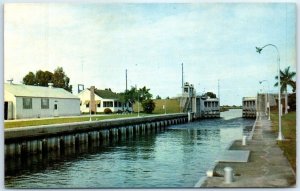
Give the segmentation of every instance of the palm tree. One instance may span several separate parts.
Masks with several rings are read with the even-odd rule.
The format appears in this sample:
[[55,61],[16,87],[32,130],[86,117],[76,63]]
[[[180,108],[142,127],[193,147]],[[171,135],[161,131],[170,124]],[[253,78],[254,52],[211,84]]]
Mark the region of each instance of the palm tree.
[[[289,71],[290,67],[289,65],[284,71],[281,71],[280,69],[280,73],[281,93],[285,91],[285,114],[289,113],[288,112],[287,105],[288,102],[287,87],[290,86],[293,88],[293,92],[297,91],[296,90],[296,82],[292,79],[296,76],[296,72],[291,72]],[[278,82],[277,82],[273,85],[276,87],[278,86]],[[275,79],[278,80],[278,76],[275,76]]]
[[150,93],[150,89],[146,88],[146,86],[142,87],[144,88],[141,88],[138,90],[137,91],[139,98],[139,102],[144,102],[142,101],[150,99],[152,98],[152,94]]

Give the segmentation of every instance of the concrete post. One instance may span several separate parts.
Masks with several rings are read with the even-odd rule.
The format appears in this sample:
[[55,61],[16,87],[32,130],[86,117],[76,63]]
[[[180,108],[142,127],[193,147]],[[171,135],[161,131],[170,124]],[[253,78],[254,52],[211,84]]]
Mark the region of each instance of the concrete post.
[[30,141],[28,141],[26,142],[27,154],[31,154],[31,149],[30,145],[31,147]]
[[208,170],[206,173],[207,177],[213,177],[213,170]]
[[48,147],[49,149],[47,150],[52,150],[50,151],[54,150],[54,146],[55,142],[54,138],[48,138]]
[[66,135],[64,136],[63,136],[65,147],[69,147],[71,145],[70,141],[71,143],[70,139],[71,141],[70,136]]
[[132,126],[127,126],[125,127],[124,128],[125,133],[124,131],[126,139],[129,139],[130,135],[130,127]]
[[42,142],[43,141],[39,140],[37,142],[37,152],[40,153],[42,152]]
[[30,152],[33,153],[37,153],[37,142],[39,141],[36,140],[34,140],[30,142]]
[[13,144],[7,144],[9,145],[5,145],[5,155],[8,156],[12,156],[12,158],[15,154],[14,149],[15,151],[15,145]]
[[96,140],[98,144],[100,141],[100,134],[97,130],[95,133],[96,135]]
[[242,143],[243,146],[247,145],[246,144],[246,140],[247,136],[243,136]]
[[133,126],[127,126],[126,131],[126,139],[129,139],[131,137],[132,127]]
[[[114,128],[115,138],[117,138],[119,137],[118,129],[116,128]],[[116,139],[116,140],[117,140],[118,139]]]
[[118,140],[121,140],[123,136],[122,132],[123,134],[122,129],[122,127],[121,127],[117,129],[118,135]]
[[21,155],[21,145],[20,144],[16,144],[15,147],[15,154],[17,155]]
[[60,151],[60,137],[57,137],[55,138],[56,142],[56,147],[57,151]]
[[143,133],[141,134],[146,134],[146,124],[144,124],[142,125]]
[[233,182],[233,169],[230,167],[225,167],[224,170],[225,174],[224,175],[226,185],[227,184],[229,184]]
[[188,122],[191,122],[192,118],[191,112],[188,112]]
[[84,142],[87,144],[89,141],[90,133],[84,133]]
[[144,134],[147,134],[148,132],[149,123],[148,123],[144,125]]
[[27,152],[27,146],[26,142],[22,142],[24,143],[21,143],[21,154],[22,156],[26,156]]

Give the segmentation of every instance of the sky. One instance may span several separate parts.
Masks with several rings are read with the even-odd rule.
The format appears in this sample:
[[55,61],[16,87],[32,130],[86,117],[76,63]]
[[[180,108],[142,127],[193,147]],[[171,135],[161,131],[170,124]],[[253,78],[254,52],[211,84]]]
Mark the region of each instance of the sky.
[[[158,94],[161,98],[178,96],[181,92],[181,63],[184,68],[184,82],[193,83],[197,93],[212,91],[220,95],[221,105],[241,105],[243,96],[256,96],[257,92],[277,92],[277,88],[273,87],[278,70],[276,49],[271,46],[266,47],[260,55],[255,51],[255,46],[263,46],[271,43],[278,47],[280,58],[280,69],[290,66],[292,71],[296,71],[296,5],[283,3],[203,3],[169,4],[86,4],[80,3],[36,4],[5,4],[4,9],[4,81],[13,78],[15,83],[21,83],[23,78],[29,71],[46,70],[53,72],[55,68],[62,66],[74,88],[73,93],[77,93],[77,84],[84,84],[86,89],[92,85],[99,89],[110,88],[116,92],[123,92],[125,88],[125,70],[128,70],[128,88],[133,86],[149,88],[155,98]],[[263,83],[258,82],[263,80],[268,80]]]

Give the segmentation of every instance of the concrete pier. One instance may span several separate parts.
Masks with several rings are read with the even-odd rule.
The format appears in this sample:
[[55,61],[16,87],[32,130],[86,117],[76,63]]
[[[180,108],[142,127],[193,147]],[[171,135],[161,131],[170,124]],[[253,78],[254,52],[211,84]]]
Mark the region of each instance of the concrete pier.
[[80,151],[80,147],[89,147],[95,145],[105,145],[127,139],[147,134],[161,132],[169,125],[183,123],[187,121],[187,114],[170,114],[168,115],[164,115],[144,117],[119,119],[98,121],[60,124],[38,126],[15,128],[5,129],[5,157],[11,157],[31,155],[39,153],[46,154],[50,152],[62,153],[68,150]]
[[[246,145],[242,145],[242,140],[237,140],[231,145],[230,150],[245,150],[250,151],[250,156],[248,162],[221,162],[217,163],[213,170],[214,177],[207,177],[205,181],[200,185],[195,185],[202,187],[222,187],[255,188],[259,187],[270,188],[278,188],[291,187],[295,186],[296,180],[296,175],[283,152],[279,147],[276,140],[277,136],[272,129],[271,123],[267,118],[267,116],[263,116],[257,119],[255,126],[252,139],[248,139]],[[224,168],[230,166],[233,170],[234,182],[228,183],[224,182]]]

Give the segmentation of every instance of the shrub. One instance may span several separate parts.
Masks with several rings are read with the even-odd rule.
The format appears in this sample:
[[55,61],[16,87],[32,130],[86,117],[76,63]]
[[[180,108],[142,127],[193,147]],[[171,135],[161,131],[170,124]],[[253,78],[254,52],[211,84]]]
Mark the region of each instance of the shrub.
[[145,113],[152,113],[155,108],[155,104],[153,100],[149,99],[148,100],[144,100],[142,103],[142,106]]
[[121,110],[119,110],[114,113],[120,114],[124,112]]
[[104,111],[105,114],[111,114],[112,112],[113,111],[109,108],[105,108]]

